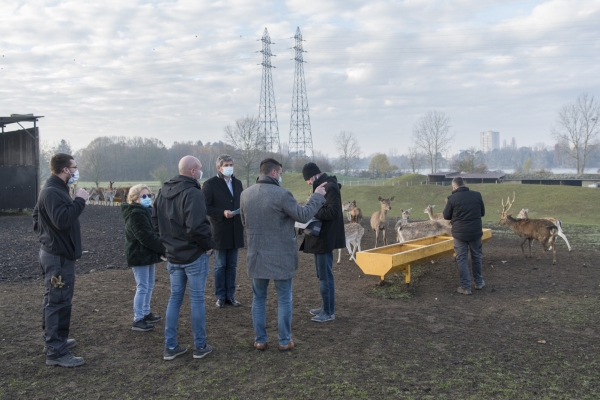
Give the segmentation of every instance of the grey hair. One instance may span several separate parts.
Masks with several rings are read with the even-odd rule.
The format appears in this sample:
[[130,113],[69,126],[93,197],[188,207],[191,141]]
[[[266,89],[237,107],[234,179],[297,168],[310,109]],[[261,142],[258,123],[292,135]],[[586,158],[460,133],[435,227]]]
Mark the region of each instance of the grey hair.
[[223,154],[219,155],[216,161],[216,167],[218,168],[222,166],[225,162],[232,162],[233,164],[233,159],[230,155],[226,154]]

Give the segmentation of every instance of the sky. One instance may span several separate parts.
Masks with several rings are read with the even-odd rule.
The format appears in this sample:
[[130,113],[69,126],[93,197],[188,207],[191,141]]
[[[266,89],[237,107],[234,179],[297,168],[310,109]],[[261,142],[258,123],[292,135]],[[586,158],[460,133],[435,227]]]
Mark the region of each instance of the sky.
[[600,0],[513,1],[509,0],[415,0],[223,1],[181,0],[163,1],[3,0],[0,21],[0,116],[30,113],[45,116],[38,124],[42,141],[57,142],[64,138],[77,150],[99,136],[138,136],[159,138],[167,147],[175,141],[225,142],[223,128],[246,116],[258,116],[262,71],[261,37],[266,27],[272,40],[272,74],[281,144],[289,141],[292,92],[294,83],[294,35],[298,26],[304,38],[304,71],[314,149],[331,157],[337,157],[333,137],[341,131],[354,132],[365,156],[378,152],[403,154],[412,143],[413,128],[417,120],[433,109],[449,115],[453,140],[450,152],[479,146],[479,132],[491,130],[500,132],[500,143],[516,138],[518,146],[555,143],[550,133],[559,109],[585,92],[600,99]]

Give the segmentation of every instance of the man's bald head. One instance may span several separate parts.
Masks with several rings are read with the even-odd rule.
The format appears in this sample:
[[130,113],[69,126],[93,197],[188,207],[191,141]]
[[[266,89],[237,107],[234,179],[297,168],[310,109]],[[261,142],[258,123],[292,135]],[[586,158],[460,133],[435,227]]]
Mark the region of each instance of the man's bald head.
[[180,175],[191,177],[195,179],[199,179],[198,175],[200,175],[200,171],[202,170],[202,166],[199,160],[195,157],[187,155],[183,157],[180,161],[178,167]]

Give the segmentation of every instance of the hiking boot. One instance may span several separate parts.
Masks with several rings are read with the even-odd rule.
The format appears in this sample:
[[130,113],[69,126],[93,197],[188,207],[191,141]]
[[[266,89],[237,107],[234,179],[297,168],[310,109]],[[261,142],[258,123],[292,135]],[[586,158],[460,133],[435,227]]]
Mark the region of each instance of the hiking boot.
[[463,294],[466,295],[470,295],[472,294],[471,290],[464,288],[461,286],[457,288],[457,293]]
[[290,342],[286,345],[280,345],[278,348],[280,352],[284,352],[292,349],[295,347],[294,342],[290,340]]
[[161,319],[161,317],[152,313],[148,313],[150,314],[145,315],[143,319],[145,321],[148,323],[153,324],[159,322]]
[[309,312],[310,314],[315,316],[320,314],[323,310],[322,305],[321,307],[313,309],[310,309]]
[[85,362],[83,358],[73,356],[70,352],[58,358],[52,359],[46,358],[46,365],[51,365],[65,367],[76,367],[84,364]]
[[267,347],[267,343],[262,343],[254,342],[254,348],[260,351],[265,351]]
[[166,360],[172,360],[178,356],[187,352],[187,348],[179,345],[178,345],[173,349],[165,348],[163,354],[163,359]]
[[132,326],[132,330],[134,331],[138,331],[145,332],[150,331],[154,329],[154,325],[152,325],[147,322],[143,319],[138,321],[133,322]]
[[324,312],[322,312],[310,319],[315,322],[323,322],[332,321],[336,318],[335,317]]
[[[76,343],[75,339],[67,339],[67,349],[71,349],[75,347],[76,347],[77,343]],[[47,346],[44,346],[43,351],[44,354],[48,353],[47,352]]]
[[475,289],[480,290],[484,288],[485,286],[485,282],[482,280],[481,284],[477,284],[475,285]]
[[193,357],[194,359],[198,359],[202,358],[207,355],[211,353],[213,349],[211,348],[213,347],[206,343],[203,349],[194,349],[193,353]]

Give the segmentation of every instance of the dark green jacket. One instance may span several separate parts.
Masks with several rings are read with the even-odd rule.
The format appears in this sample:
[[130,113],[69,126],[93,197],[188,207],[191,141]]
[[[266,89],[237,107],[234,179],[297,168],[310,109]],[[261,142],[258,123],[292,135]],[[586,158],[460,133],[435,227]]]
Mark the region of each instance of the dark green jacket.
[[161,261],[160,256],[165,254],[166,250],[157,234],[153,229],[151,223],[151,209],[136,203],[127,204],[123,203],[121,206],[121,212],[125,221],[126,229],[126,243],[125,252],[127,263],[130,267],[151,265]]

